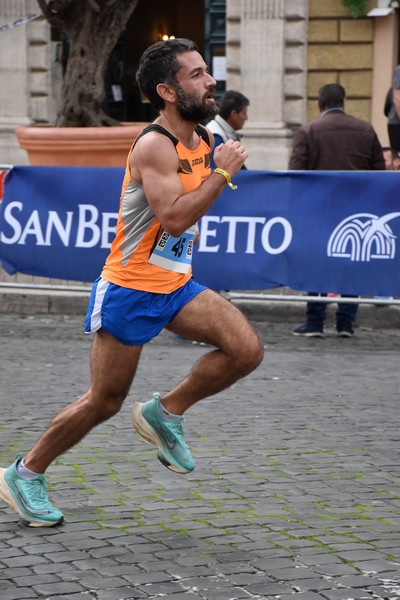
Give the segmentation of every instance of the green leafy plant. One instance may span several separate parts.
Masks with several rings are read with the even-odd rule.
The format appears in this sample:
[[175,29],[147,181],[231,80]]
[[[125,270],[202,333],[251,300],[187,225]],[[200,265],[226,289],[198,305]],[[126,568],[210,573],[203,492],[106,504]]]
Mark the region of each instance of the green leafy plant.
[[368,0],[342,0],[342,4],[348,8],[350,13],[353,18],[358,18],[356,17],[365,16],[367,8]]

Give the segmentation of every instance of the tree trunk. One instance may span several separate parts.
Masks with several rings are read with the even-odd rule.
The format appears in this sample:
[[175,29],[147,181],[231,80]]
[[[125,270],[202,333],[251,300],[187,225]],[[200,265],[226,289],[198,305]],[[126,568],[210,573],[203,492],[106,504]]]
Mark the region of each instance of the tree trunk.
[[37,0],[48,22],[61,29],[67,37],[70,49],[67,67],[63,82],[60,107],[55,125],[65,127],[110,126],[120,124],[105,114],[101,108],[105,97],[104,86],[104,77],[109,57],[139,0],[50,0]]

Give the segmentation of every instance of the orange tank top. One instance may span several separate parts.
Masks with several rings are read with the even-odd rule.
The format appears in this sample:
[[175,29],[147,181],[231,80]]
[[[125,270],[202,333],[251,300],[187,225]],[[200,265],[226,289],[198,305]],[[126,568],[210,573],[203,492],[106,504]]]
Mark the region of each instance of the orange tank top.
[[[192,276],[191,264],[195,226],[186,231],[180,238],[174,238],[165,231],[151,209],[144,192],[143,187],[135,182],[130,175],[129,160],[134,144],[129,154],[123,183],[115,238],[101,275],[105,280],[124,287],[151,292],[168,294],[183,286]],[[136,140],[150,131],[155,131],[170,138],[174,145],[179,158],[178,174],[183,186],[184,194],[197,188],[210,173],[210,150],[208,134],[205,128],[200,125],[195,129],[201,139],[196,150],[189,150],[176,138],[161,126],[152,123],[142,131]]]

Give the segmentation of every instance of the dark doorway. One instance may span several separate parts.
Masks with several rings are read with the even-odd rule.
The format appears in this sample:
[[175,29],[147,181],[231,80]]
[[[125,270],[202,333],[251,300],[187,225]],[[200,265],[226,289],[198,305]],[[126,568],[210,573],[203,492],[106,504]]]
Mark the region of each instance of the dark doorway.
[[204,54],[205,44],[205,5],[203,0],[197,0],[189,2],[185,0],[153,0],[149,2],[141,0],[128,23],[126,30],[120,39],[114,50],[110,59],[106,75],[106,94],[105,111],[119,121],[151,121],[156,115],[146,100],[142,98],[135,80],[136,69],[141,55],[148,46],[162,39],[163,35],[189,38],[196,42],[201,53]]

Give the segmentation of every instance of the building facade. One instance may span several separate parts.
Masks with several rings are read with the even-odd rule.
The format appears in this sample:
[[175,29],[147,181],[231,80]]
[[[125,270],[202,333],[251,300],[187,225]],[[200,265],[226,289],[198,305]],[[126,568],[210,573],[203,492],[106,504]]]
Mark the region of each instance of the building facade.
[[[246,146],[249,151],[248,167],[253,169],[278,170],[287,168],[294,130],[302,124],[318,116],[315,99],[320,86],[328,82],[340,82],[347,90],[347,111],[373,123],[383,144],[387,144],[386,120],[383,114],[384,100],[394,68],[399,61],[398,10],[391,7],[391,0],[368,0],[368,12],[385,5],[384,15],[353,19],[341,0],[196,0],[193,4],[195,14],[189,23],[182,16],[180,0],[168,2],[168,16],[160,0],[158,10],[149,9],[144,2],[140,2],[128,26],[125,45],[121,46],[121,62],[128,60],[125,74],[128,82],[134,80],[134,63],[145,47],[157,39],[162,32],[195,39],[210,62],[210,66],[219,82],[219,89],[237,89],[250,98],[249,118],[244,129]],[[28,164],[25,152],[19,149],[14,132],[16,126],[34,123],[51,123],[55,120],[64,64],[63,45],[43,17],[7,27],[11,23],[40,12],[36,0],[3,0],[0,4],[0,164]],[[137,120],[143,120],[143,114],[127,112],[128,120],[138,114]],[[217,29],[224,12],[224,31]],[[134,107],[135,98],[132,90],[132,103]]]

